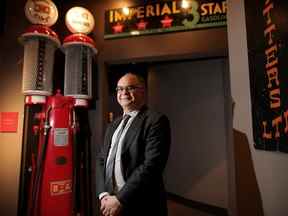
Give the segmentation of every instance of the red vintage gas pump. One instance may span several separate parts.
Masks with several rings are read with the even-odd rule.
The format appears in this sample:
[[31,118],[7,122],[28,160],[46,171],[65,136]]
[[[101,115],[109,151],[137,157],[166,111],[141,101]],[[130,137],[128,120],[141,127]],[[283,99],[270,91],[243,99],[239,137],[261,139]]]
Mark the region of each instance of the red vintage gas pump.
[[90,11],[82,7],[73,7],[66,13],[65,22],[68,29],[73,33],[65,38],[62,47],[63,52],[65,53],[65,70],[64,91],[64,95],[72,97],[75,99],[75,107],[74,107],[77,125],[80,127],[75,138],[75,144],[77,151],[82,153],[75,155],[75,161],[79,162],[73,167],[76,174],[75,185],[75,195],[76,199],[74,202],[75,211],[81,212],[81,215],[91,215],[92,204],[91,202],[92,198],[91,165],[91,151],[89,138],[90,136],[90,129],[87,123],[89,118],[88,115],[88,109],[89,101],[92,97],[92,61],[97,52],[93,39],[86,35],[94,29],[94,19]]
[[[25,7],[26,16],[33,24],[20,38],[24,48],[23,81],[23,92],[25,96],[25,110],[19,194],[18,207],[18,216],[91,216],[91,209],[92,189],[91,176],[90,133],[88,121],[88,101],[92,96],[91,91],[92,57],[97,53],[93,40],[83,34],[80,38],[74,36],[65,42],[63,48],[65,55],[65,74],[64,97],[59,90],[53,97],[52,77],[53,73],[54,51],[61,46],[57,34],[49,28],[56,22],[58,13],[56,7],[52,1],[43,0],[28,0]],[[90,12],[80,7],[80,12],[76,11],[76,15],[73,19],[77,25],[82,22],[87,27],[87,22],[93,17]],[[82,38],[89,39],[89,43],[80,39]],[[94,28],[94,20],[90,27]]]
[[20,37],[20,41],[24,46],[23,77],[22,86],[22,90],[25,97],[25,110],[21,162],[21,167],[18,202],[18,216],[31,216],[36,203],[36,196],[39,190],[35,190],[36,180],[40,186],[39,169],[38,162],[40,157],[39,154],[39,148],[40,144],[43,139],[44,127],[44,120],[41,116],[47,101],[47,97],[51,95],[53,90],[52,81],[53,75],[54,53],[56,49],[60,47],[60,42],[58,36],[50,27],[57,21],[58,13],[56,6],[50,1],[38,1],[28,0],[25,6],[25,12],[26,16],[33,25],[28,28]]
[[64,97],[59,92],[54,96],[48,97],[48,100],[44,107],[43,112],[38,114],[38,118],[40,119],[39,138],[37,159],[32,170],[32,176],[33,176],[30,187],[31,187],[29,215],[42,216],[49,216],[53,215],[69,216],[73,215],[73,169],[74,165],[73,154],[73,139],[76,132],[76,127],[75,116],[73,112],[74,103],[74,99],[70,97]]

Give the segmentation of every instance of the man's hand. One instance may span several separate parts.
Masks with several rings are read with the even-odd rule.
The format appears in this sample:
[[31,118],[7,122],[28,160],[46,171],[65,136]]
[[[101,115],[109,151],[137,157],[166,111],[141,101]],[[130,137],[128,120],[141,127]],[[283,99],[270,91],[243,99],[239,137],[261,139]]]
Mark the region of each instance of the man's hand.
[[101,205],[100,209],[102,214],[105,216],[118,216],[120,212],[121,208],[121,204],[117,198],[118,197],[114,196],[106,195],[108,196],[104,196],[101,200]]

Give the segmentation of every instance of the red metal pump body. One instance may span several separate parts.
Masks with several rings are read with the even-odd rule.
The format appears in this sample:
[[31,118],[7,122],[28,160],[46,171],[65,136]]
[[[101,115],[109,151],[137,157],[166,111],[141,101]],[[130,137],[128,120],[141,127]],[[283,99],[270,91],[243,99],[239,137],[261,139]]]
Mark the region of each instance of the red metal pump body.
[[48,100],[45,106],[45,115],[46,123],[44,127],[44,132],[46,127],[47,134],[40,138],[39,155],[40,155],[44,145],[46,145],[44,149],[42,170],[39,191],[37,196],[36,213],[37,216],[71,216],[73,211],[73,194],[72,190],[73,182],[73,136],[75,124],[73,118],[73,111],[74,99],[70,97],[65,97],[58,93],[54,96],[48,97]]

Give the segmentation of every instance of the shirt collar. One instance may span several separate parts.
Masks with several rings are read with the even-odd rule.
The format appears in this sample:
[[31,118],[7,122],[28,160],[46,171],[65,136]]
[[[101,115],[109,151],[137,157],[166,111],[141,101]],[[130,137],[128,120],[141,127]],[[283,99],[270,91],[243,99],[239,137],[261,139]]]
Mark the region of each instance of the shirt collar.
[[132,116],[130,117],[135,117],[139,112],[139,110],[132,110],[134,111],[126,112],[122,115],[124,116],[126,114]]

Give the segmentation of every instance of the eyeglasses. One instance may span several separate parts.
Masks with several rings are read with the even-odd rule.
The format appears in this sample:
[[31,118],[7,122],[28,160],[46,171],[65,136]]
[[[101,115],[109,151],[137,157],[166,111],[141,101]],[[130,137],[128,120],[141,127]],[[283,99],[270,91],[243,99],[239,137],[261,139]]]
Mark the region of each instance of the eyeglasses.
[[125,87],[121,86],[117,86],[116,88],[116,92],[119,93],[124,93],[122,92],[126,91],[130,93],[133,93],[134,92],[138,89],[143,89],[143,87],[137,86],[130,85],[132,86],[127,86]]

